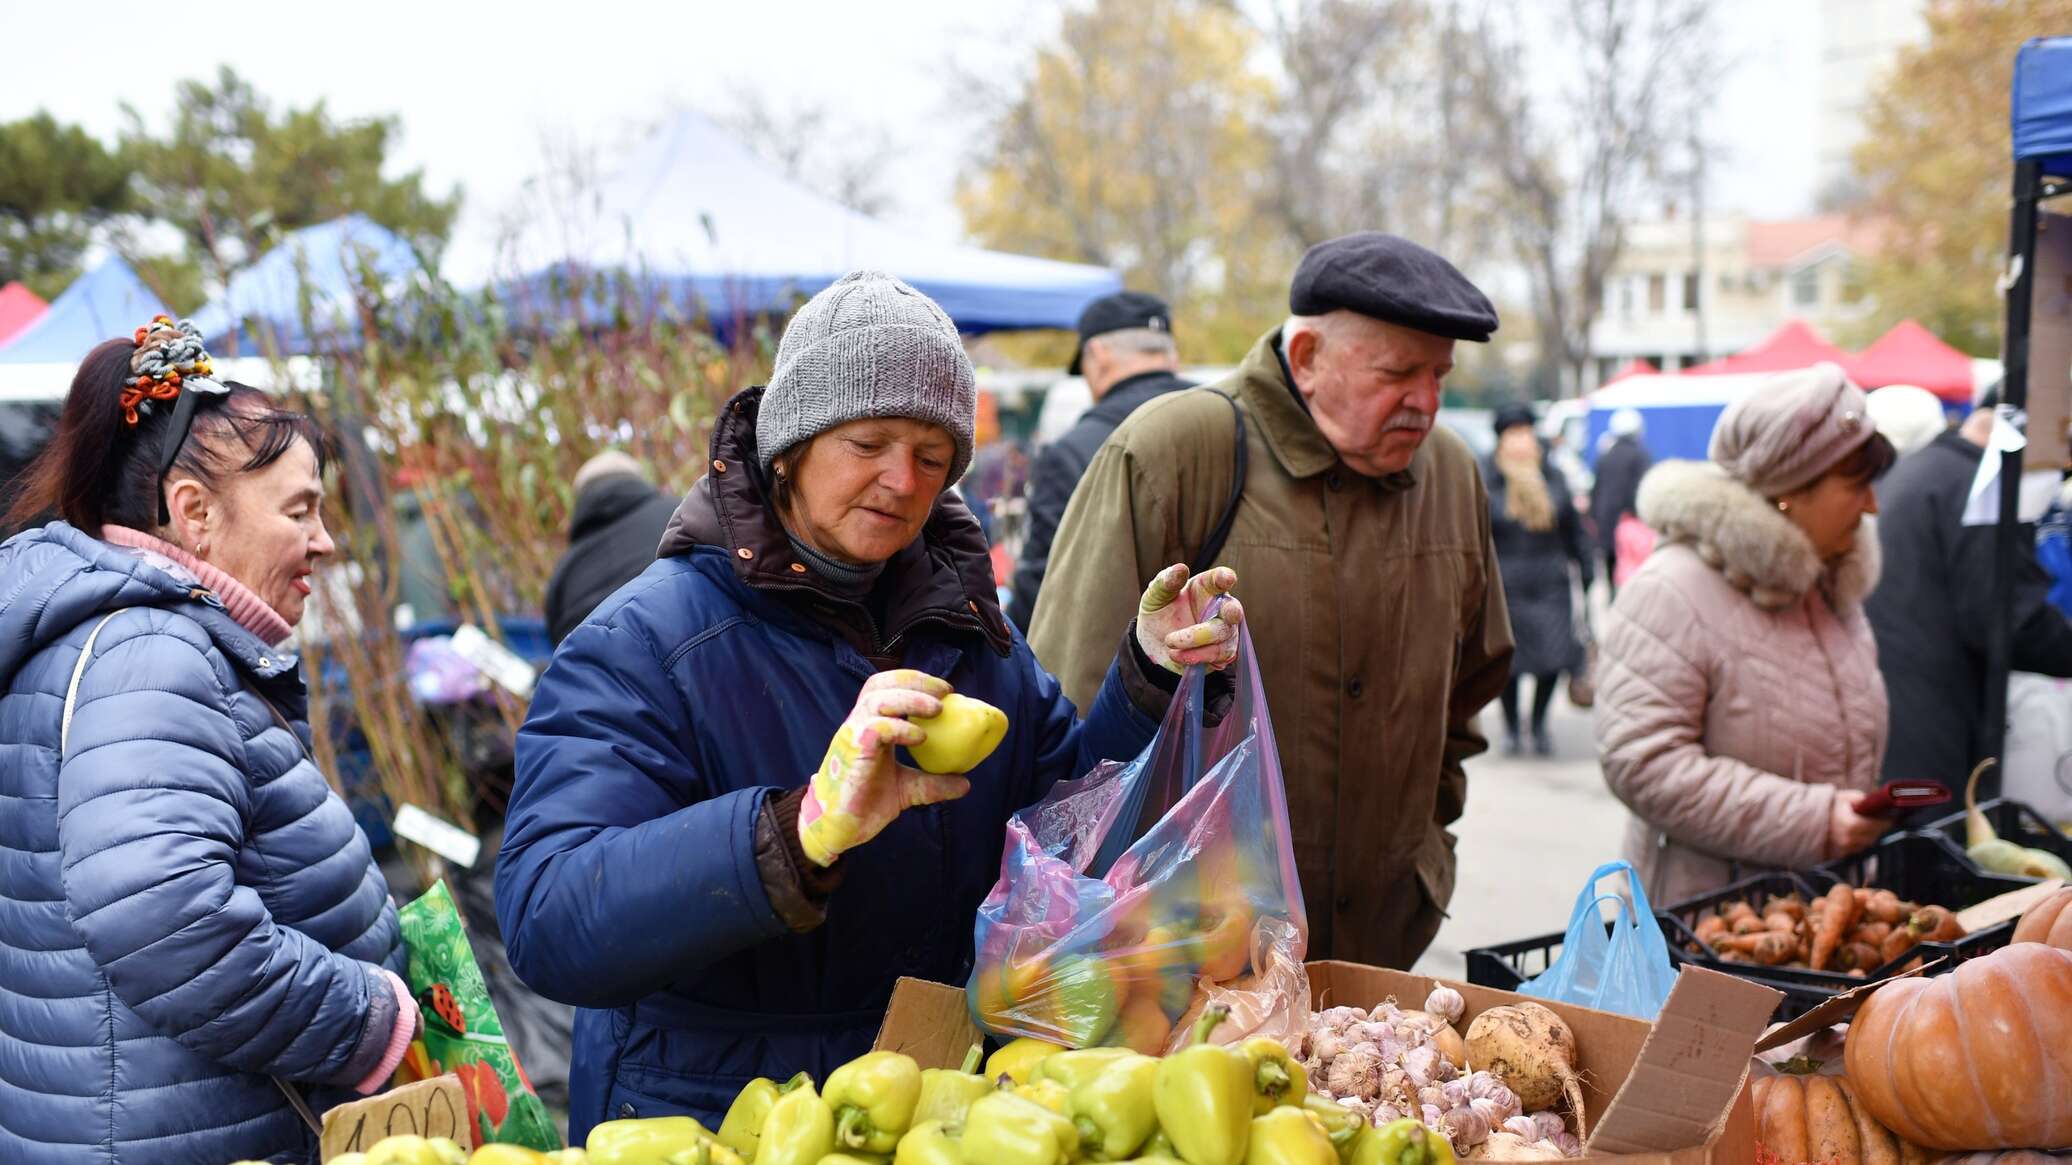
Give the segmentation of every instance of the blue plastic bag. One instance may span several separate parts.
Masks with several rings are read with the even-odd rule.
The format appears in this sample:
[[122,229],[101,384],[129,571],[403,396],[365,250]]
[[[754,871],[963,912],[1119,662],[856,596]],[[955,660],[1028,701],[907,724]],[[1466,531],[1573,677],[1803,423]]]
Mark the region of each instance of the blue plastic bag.
[[[1637,877],[1628,862],[1616,861],[1601,865],[1589,878],[1576,901],[1560,955],[1545,972],[1520,986],[1520,994],[1617,1013],[1653,1022],[1673,989],[1677,973],[1670,961],[1667,944]],[[1600,881],[1620,872],[1626,875],[1630,898],[1616,891],[1599,893]],[[1618,907],[1608,936],[1599,907],[1608,900]]]

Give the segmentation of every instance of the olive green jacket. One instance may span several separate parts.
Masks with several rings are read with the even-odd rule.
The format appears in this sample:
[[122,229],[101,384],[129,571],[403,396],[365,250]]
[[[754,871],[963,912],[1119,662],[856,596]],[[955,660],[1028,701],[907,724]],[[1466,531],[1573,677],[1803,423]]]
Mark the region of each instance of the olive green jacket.
[[1407,470],[1376,481],[1343,464],[1295,395],[1277,353],[1279,331],[1264,336],[1232,375],[1203,389],[1169,394],[1141,406],[1099,450],[1064,513],[1029,638],[1038,657],[1080,707],[1088,706],[1114,656],[1113,629],[1132,618],[1141,591],[1159,569],[1194,555],[1221,514],[1233,481],[1235,418],[1227,396],[1245,413],[1248,449],[1246,486],[1220,563],[1236,569],[1277,738],[1311,933],[1309,955],[1408,968],[1434,937],[1454,886],[1453,835],[1445,829],[1465,808],[1464,760],[1486,748],[1475,717],[1506,683],[1512,640],[1491,542],[1487,497],[1474,456],[1455,434],[1436,426]]

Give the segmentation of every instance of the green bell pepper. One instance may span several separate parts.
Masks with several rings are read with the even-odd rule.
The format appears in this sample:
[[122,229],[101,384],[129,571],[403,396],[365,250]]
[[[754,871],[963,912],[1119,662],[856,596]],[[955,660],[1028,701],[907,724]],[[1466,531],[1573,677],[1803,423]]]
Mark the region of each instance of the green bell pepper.
[[1061,1116],[1068,1116],[1070,1092],[1061,1084],[1052,1080],[1037,1080],[1025,1085],[1015,1086],[1008,1090],[1016,1095],[1033,1102]]
[[662,1165],[747,1165],[744,1158],[716,1140],[707,1140],[694,1149],[681,1150],[663,1159]]
[[1308,1073],[1279,1041],[1255,1036],[1244,1041],[1238,1046],[1254,1069],[1254,1116],[1263,1116],[1278,1106],[1300,1106],[1308,1091]]
[[1071,1090],[1097,1075],[1111,1064],[1135,1054],[1130,1049],[1104,1047],[1061,1052],[1039,1063],[1035,1073],[1036,1079],[1054,1081]]
[[462,1165],[468,1155],[457,1143],[447,1138],[426,1138],[411,1134],[386,1136],[366,1151],[366,1165]]
[[915,1128],[931,1120],[961,1128],[971,1103],[994,1089],[992,1083],[978,1073],[983,1049],[975,1043],[968,1051],[961,1069],[926,1069],[921,1074],[921,1087],[913,1118]]
[[1076,1129],[1070,1120],[1020,1096],[1006,1092],[996,1092],[975,1102],[971,1107],[961,1145],[965,1160],[986,1165],[1068,1165],[1077,1157],[1078,1141]]
[[890,1157],[880,1154],[856,1154],[845,1152],[836,1152],[821,1158],[817,1165],[889,1165]]
[[1144,1145],[1158,1125],[1152,1098],[1159,1062],[1156,1058],[1132,1053],[1112,1061],[1098,1073],[1072,1089],[1069,1108],[1083,1148],[1097,1160],[1118,1161],[1131,1157]]
[[1054,960],[1038,1006],[1039,1023],[1047,1023],[1063,1042],[1074,1048],[1086,1048],[1098,1045],[1117,1021],[1122,1001],[1114,971],[1104,958],[1088,955],[1069,955]]
[[1450,1142],[1413,1118],[1405,1118],[1362,1133],[1355,1143],[1351,1157],[1351,1165],[1456,1165]]
[[1227,1007],[1218,1003],[1205,1009],[1192,1034],[1193,1044],[1161,1060],[1154,1085],[1154,1105],[1160,1127],[1170,1136],[1181,1157],[1191,1165],[1239,1165],[1244,1160],[1254,1106],[1254,1067],[1240,1050],[1207,1043],[1210,1033],[1230,1015]]
[[938,1118],[917,1122],[900,1141],[892,1165],[966,1165],[959,1137],[946,1122]]
[[1359,1135],[1371,1126],[1358,1114],[1338,1103],[1315,1093],[1309,1093],[1302,1098],[1302,1108],[1319,1122],[1342,1162],[1349,1162],[1353,1146]]
[[1059,1045],[1023,1036],[995,1051],[986,1061],[984,1076],[995,1083],[1003,1074],[1018,1084],[1027,1083],[1035,1078],[1034,1071],[1043,1059],[1063,1051]]
[[914,1121],[914,1127],[899,1139],[899,1148],[893,1157],[893,1165],[963,1165],[963,1128],[937,1119]]
[[653,1165],[680,1151],[694,1150],[714,1139],[711,1133],[689,1116],[661,1117],[608,1121],[594,1126],[588,1135],[585,1146],[590,1165]]
[[835,1113],[837,1145],[842,1149],[889,1155],[912,1123],[921,1088],[921,1070],[914,1058],[898,1052],[872,1051],[836,1069],[827,1079],[823,1097]]
[[781,1096],[811,1081],[810,1076],[801,1071],[782,1084],[760,1077],[751,1080],[740,1092],[727,1110],[716,1136],[719,1142],[744,1157],[753,1160],[756,1154],[762,1128],[770,1110]]
[[1280,1106],[1252,1120],[1243,1165],[1338,1165],[1337,1152],[1317,1120],[1299,1107]]
[[771,1109],[764,1124],[755,1161],[759,1165],[817,1165],[821,1158],[835,1152],[835,1117],[832,1109],[819,1095],[811,1084],[807,1083],[782,1096]]

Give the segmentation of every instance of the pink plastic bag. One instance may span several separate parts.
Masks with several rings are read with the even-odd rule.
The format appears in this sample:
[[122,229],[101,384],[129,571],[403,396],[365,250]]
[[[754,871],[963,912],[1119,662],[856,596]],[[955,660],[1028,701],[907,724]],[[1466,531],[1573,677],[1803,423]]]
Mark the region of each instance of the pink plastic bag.
[[1652,551],[1656,542],[1656,533],[1631,513],[1621,517],[1614,531],[1615,558],[1613,580],[1614,586],[1623,586],[1640,568]]
[[[1227,990],[1285,991],[1289,963],[1299,967],[1308,929],[1291,843],[1286,797],[1264,696],[1246,630],[1234,674],[1237,698],[1217,726],[1202,725],[1202,669],[1188,669],[1160,731],[1143,754],[1126,763],[1105,762],[1081,779],[1059,782],[1043,800],[1015,814],[1008,824],[1000,877],[975,916],[975,967],[966,992],[976,1022],[998,1035],[1032,1037],[1070,1046],[1126,1045],[1156,1055],[1172,1040],[1174,1023],[1194,1004],[1198,986],[1223,983]],[[1255,1009],[1266,1023],[1280,1008],[1262,999]]]

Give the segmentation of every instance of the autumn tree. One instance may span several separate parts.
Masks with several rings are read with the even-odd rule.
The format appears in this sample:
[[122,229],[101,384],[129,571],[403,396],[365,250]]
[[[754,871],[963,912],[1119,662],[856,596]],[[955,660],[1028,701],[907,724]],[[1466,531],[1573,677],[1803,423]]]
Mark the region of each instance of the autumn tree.
[[990,247],[1116,268],[1129,286],[1158,293],[1174,304],[1188,358],[1231,358],[1261,330],[1261,322],[1285,310],[1285,287],[1293,256],[1284,236],[1259,214],[1258,186],[1272,155],[1261,128],[1271,86],[1249,58],[1257,32],[1228,0],[1095,0],[1089,7],[1065,10],[1057,32],[1021,74],[1006,78],[967,74],[957,78],[960,96],[984,121],[976,153],[958,185],[957,200],[969,232]]
[[[1511,251],[1529,281],[1540,360],[1538,393],[1561,395],[1583,384],[1594,327],[1603,307],[1605,280],[1625,249],[1627,224],[1651,213],[1689,181],[1691,151],[1705,148],[1693,128],[1717,87],[1708,0],[1568,0],[1529,12],[1515,5],[1493,5],[1480,16],[1459,59],[1475,123],[1458,144],[1488,166],[1489,191],[1507,218]],[[1556,55],[1565,64],[1552,94],[1533,90],[1527,65],[1528,42],[1532,53]]]
[[1864,196],[1857,213],[1886,225],[1883,246],[1867,262],[1862,278],[1882,328],[1910,316],[1953,345],[1979,357],[1998,353],[2004,309],[1995,281],[2005,263],[2011,173],[2010,91],[2015,54],[2025,39],[2072,30],[2072,0],[1930,0],[1925,9],[1927,38],[1920,46],[1904,49],[1871,94],[1863,113],[1863,137],[1852,160]]
[[[260,257],[282,234],[358,211],[403,237],[435,262],[461,205],[458,191],[440,197],[426,190],[421,170],[388,177],[383,172],[400,130],[397,118],[336,119],[322,100],[308,108],[277,109],[226,65],[211,84],[184,80],[174,92],[170,124],[158,130],[134,107],[125,106],[124,153],[137,169],[139,211],[176,229],[185,243],[184,258],[212,285]],[[179,259],[161,259],[162,265],[177,266]]]
[[889,168],[897,151],[893,139],[880,127],[861,125],[839,115],[827,104],[805,100],[784,101],[750,84],[732,86],[729,102],[717,115],[715,121],[732,132],[747,148],[790,179],[843,206],[868,215],[883,216],[897,209]]
[[80,259],[103,223],[128,207],[130,170],[123,160],[78,126],[62,125],[46,112],[21,120],[0,124],[0,285],[18,279],[46,298],[57,294],[79,274]]

